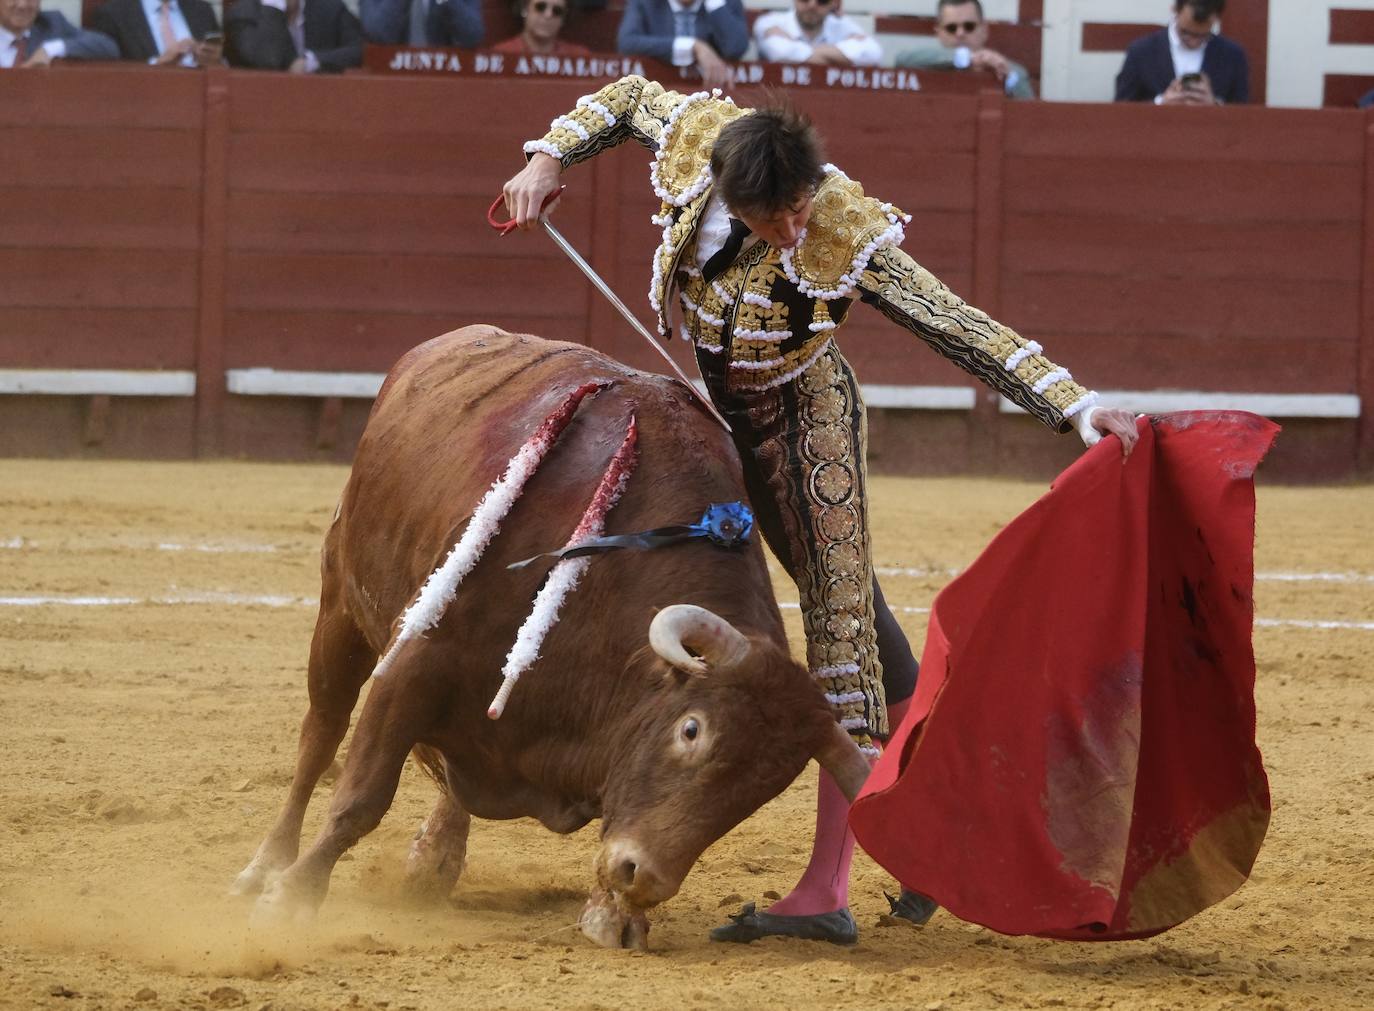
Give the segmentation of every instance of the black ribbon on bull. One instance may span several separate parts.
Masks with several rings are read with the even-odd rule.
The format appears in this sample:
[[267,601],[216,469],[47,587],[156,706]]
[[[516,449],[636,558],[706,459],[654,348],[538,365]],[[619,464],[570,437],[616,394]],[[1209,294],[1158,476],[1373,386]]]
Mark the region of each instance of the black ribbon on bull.
[[754,526],[754,517],[748,506],[740,501],[711,504],[697,523],[666,526],[641,532],[597,537],[563,549],[539,554],[507,566],[511,569],[521,568],[542,559],[570,559],[625,548],[649,549],[663,547],[695,539],[705,538],[715,545],[732,550],[747,543]]

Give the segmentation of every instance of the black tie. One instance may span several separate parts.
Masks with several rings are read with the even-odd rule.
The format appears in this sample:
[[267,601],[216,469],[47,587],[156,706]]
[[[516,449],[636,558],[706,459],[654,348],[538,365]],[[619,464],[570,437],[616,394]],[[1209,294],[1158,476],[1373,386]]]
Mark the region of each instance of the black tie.
[[750,233],[749,227],[743,222],[732,217],[730,233],[723,246],[707,260],[703,267],[703,276],[706,282],[712,281],[728,267],[740,253],[745,239]]

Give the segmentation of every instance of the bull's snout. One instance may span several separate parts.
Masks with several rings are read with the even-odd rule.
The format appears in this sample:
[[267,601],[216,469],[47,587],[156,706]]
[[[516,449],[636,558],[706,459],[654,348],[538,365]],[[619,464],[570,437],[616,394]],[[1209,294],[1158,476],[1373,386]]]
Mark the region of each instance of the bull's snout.
[[658,872],[645,852],[631,840],[609,840],[603,847],[598,859],[597,874],[602,886],[619,894],[637,907],[646,908],[666,900],[676,894],[680,882],[668,878]]

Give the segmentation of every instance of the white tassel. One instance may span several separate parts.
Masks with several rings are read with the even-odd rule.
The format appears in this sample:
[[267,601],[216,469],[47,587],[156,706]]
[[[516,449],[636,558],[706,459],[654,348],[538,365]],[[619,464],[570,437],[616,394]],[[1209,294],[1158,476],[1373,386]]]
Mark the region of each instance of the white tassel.
[[[521,674],[537,660],[542,643],[557,622],[559,613],[567,597],[577,586],[591,559],[584,557],[559,560],[538,593],[530,614],[520,628],[503,668],[503,680],[486,713],[490,719],[499,719]],[[637,427],[632,414],[623,443],[611,460],[581,520],[565,546],[570,548],[602,534],[607,514],[620,498],[634,468]]]
[[588,383],[569,394],[560,407],[547,418],[510,461],[504,474],[493,484],[474,512],[462,536],[441,565],[429,577],[412,604],[404,613],[400,628],[387,651],[374,667],[373,677],[382,677],[394,662],[402,645],[436,625],[453,599],[462,580],[476,564],[547,452],[570,421],[584,397],[603,388],[606,383]]

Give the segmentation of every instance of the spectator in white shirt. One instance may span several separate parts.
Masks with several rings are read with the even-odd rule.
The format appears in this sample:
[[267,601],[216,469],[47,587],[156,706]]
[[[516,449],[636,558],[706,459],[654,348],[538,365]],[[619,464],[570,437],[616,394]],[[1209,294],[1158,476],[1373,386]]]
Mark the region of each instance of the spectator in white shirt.
[[761,59],[772,62],[807,63],[834,66],[877,66],[882,60],[882,50],[877,41],[840,12],[841,0],[794,0],[794,10],[768,13],[758,18],[754,27],[754,35]]

